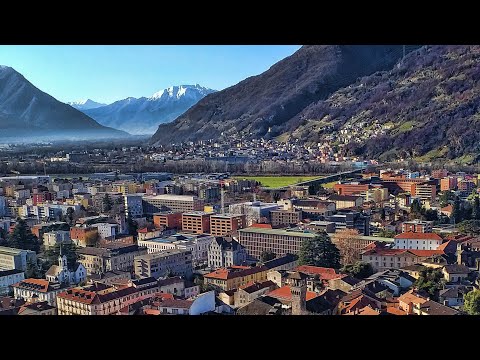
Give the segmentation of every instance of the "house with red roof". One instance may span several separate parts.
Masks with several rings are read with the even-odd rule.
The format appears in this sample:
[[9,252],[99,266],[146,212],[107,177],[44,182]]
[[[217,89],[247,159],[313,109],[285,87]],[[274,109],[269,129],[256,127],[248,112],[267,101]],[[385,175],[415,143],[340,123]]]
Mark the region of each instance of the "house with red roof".
[[396,235],[394,238],[394,249],[401,249],[424,250],[437,250],[440,245],[442,244],[443,240],[439,235],[434,233],[412,232],[407,232]]
[[441,250],[423,250],[403,249],[387,248],[384,243],[376,242],[367,247],[362,253],[362,261],[365,262],[370,263],[375,271],[381,271],[394,268],[397,269],[423,262],[425,260],[431,257],[446,254]]

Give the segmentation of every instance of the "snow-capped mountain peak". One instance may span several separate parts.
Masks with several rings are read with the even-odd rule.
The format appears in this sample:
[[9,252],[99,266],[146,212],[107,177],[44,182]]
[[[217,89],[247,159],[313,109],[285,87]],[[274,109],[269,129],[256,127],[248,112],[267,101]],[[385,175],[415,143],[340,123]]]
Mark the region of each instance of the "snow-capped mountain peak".
[[187,85],[171,86],[165,89],[159,91],[153,94],[148,100],[157,100],[161,98],[174,98],[179,99],[185,96],[198,97],[200,98],[214,91],[214,90],[203,87],[198,84],[194,85]]
[[79,110],[84,110],[96,108],[107,105],[108,104],[99,103],[94,101],[90,99],[85,99],[87,100],[81,100],[72,102],[68,102],[67,104]]
[[109,105],[97,108],[84,110],[85,113],[103,125],[119,129],[127,129],[130,134],[153,134],[157,129],[159,124],[172,121],[207,95],[216,91],[197,85],[185,85],[171,86],[155,93],[149,97],[134,98],[132,97],[117,101]]

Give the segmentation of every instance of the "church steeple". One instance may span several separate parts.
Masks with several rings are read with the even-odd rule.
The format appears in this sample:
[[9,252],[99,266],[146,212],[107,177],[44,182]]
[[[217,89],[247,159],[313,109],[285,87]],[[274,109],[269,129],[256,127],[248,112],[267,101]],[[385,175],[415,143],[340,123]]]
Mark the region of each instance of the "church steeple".
[[67,271],[68,269],[67,257],[64,255],[63,254],[62,248],[62,244],[60,244],[60,252],[59,256],[58,261],[59,266]]

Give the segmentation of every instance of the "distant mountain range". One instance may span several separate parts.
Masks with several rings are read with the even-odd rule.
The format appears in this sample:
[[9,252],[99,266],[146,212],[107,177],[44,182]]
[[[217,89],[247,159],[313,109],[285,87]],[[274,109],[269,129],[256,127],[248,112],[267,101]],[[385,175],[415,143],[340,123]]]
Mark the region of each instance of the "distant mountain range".
[[[304,46],[292,55],[282,60],[260,75],[248,78],[233,86],[205,97],[170,124],[162,124],[152,138],[150,143],[166,145],[185,141],[215,139],[222,135],[226,137],[233,135],[249,138],[263,137],[270,138],[292,132],[301,125],[297,115],[310,105],[319,101],[327,99],[334,92],[353,83],[360,77],[379,71],[391,69],[403,55],[403,45],[320,45],[316,46]],[[406,46],[404,51],[408,52],[418,48],[418,46]]]
[[34,86],[22,75],[10,67],[1,65],[0,70],[0,139],[18,139],[27,141],[32,138],[53,139],[62,139],[66,138],[79,139],[93,139],[129,136],[125,132],[100,125],[94,120],[76,109],[57,100]]
[[90,99],[86,99],[88,100],[82,100],[74,102],[68,102],[69,105],[79,110],[86,110],[96,108],[103,106],[105,106],[108,104],[99,103],[94,101]]
[[77,105],[73,105],[103,125],[126,131],[131,134],[154,134],[158,128],[159,124],[168,123],[181,115],[192,106],[207,95],[216,92],[214,90],[203,87],[198,85],[187,85],[173,86],[158,92],[149,97],[134,98],[132,97],[103,106],[97,106],[86,108],[82,108]]

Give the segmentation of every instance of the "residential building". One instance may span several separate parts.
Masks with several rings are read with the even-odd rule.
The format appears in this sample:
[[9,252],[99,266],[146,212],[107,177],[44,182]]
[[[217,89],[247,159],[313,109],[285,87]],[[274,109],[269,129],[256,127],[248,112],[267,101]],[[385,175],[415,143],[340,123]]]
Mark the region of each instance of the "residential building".
[[419,306],[429,300],[428,294],[421,292],[416,291],[413,289],[398,297],[399,308],[405,312],[410,315],[414,314],[418,314],[418,310]]
[[442,268],[442,272],[446,281],[454,283],[458,282],[462,282],[462,281],[467,279],[471,271],[470,270],[467,266],[463,265],[456,264],[452,264],[450,265],[446,265]]
[[411,287],[416,279],[411,276],[407,273],[397,269],[390,269],[388,270],[380,271],[364,279],[355,285],[354,289],[358,288],[362,288],[372,283],[377,282],[387,287],[390,291],[393,296],[399,296],[401,292]]
[[24,271],[15,269],[11,269],[13,270],[1,270],[0,273],[0,296],[4,296],[9,294],[11,290],[11,286],[25,279],[24,275]]
[[205,284],[225,291],[236,289],[251,282],[263,282],[267,280],[267,275],[268,269],[264,266],[246,267],[248,266],[232,266],[230,267],[218,269],[208,274],[204,275]]
[[417,233],[431,233],[432,229],[433,221],[423,221],[416,219],[417,220],[407,221],[403,222],[401,227],[402,233],[412,232]]
[[43,236],[43,244],[46,248],[53,247],[57,244],[67,244],[72,242],[70,236],[70,231],[58,230],[57,231],[53,231],[44,233]]
[[238,240],[240,244],[246,248],[248,254],[258,260],[264,251],[273,252],[278,256],[282,256],[288,253],[294,254],[298,254],[303,241],[307,239],[315,238],[316,234],[305,232],[277,229],[267,229],[263,228],[250,227],[248,228],[238,230]]
[[179,230],[182,228],[182,212],[165,212],[153,214],[153,221],[156,228],[176,229]]
[[457,310],[454,309],[450,307],[439,303],[432,300],[428,300],[422,304],[417,307],[416,310],[418,313],[418,315],[433,315],[437,316],[442,315],[449,315],[447,316],[456,315],[460,315],[461,313]]
[[255,282],[242,286],[235,292],[234,297],[234,303],[235,307],[240,307],[245,305],[251,302],[260,296],[269,292],[275,289],[277,285],[273,282],[268,280],[261,283]]
[[30,261],[36,264],[36,255],[35,251],[18,249],[7,247],[0,247],[0,270],[11,270],[15,269],[19,270],[26,271],[27,267],[27,262]]
[[97,227],[83,226],[75,226],[70,228],[70,237],[73,242],[78,246],[83,247],[91,246],[95,246],[97,242],[99,236]]
[[147,254],[147,249],[133,244],[113,244],[98,248],[92,247],[87,247],[78,249],[77,252],[79,256],[78,260],[85,268],[87,272],[87,275],[102,273],[114,270],[133,272],[134,268],[134,260],[136,256]]
[[200,211],[196,211],[194,212],[188,212],[182,214],[182,231],[194,233],[198,234],[209,233],[210,231],[210,217],[211,213]]
[[318,232],[335,233],[336,227],[336,226],[335,222],[327,221],[312,221],[310,222],[305,224],[304,227],[307,231],[308,230],[315,232]]
[[152,196],[147,196],[143,197],[143,205],[144,213],[148,215],[152,215],[156,213],[164,211],[183,212],[199,211],[203,209],[203,200],[199,199],[195,196],[185,195],[179,195],[164,194],[160,195]]
[[273,227],[285,226],[299,224],[302,220],[302,210],[286,210],[280,209],[282,210],[274,210],[270,211],[271,223]]
[[265,203],[258,201],[248,202],[233,204],[229,205],[229,214],[240,214],[246,216],[246,226],[250,226],[255,223],[259,223],[266,222],[270,220],[270,211],[278,209],[280,205],[276,203]]
[[469,195],[476,187],[476,186],[474,182],[469,180],[462,180],[458,181],[457,189],[460,191],[467,192]]
[[435,200],[436,196],[436,184],[433,182],[427,182],[423,183],[420,183],[412,184],[411,188],[411,192],[412,196],[416,196],[423,200],[427,200],[431,201]]
[[290,210],[297,209],[302,210],[302,218],[308,217],[314,220],[320,220],[321,217],[332,215],[336,211],[336,207],[335,202],[331,201],[318,200],[314,199],[283,199],[276,202],[285,210]]
[[192,255],[191,251],[176,249],[169,250],[165,250],[161,252],[143,255],[135,257],[135,274],[139,277],[153,277],[158,278],[169,274],[183,276],[187,278],[191,276],[193,271],[192,262]]
[[361,207],[363,203],[363,198],[359,196],[344,195],[340,195],[334,194],[330,196],[329,195],[328,200],[335,203],[336,207],[337,210],[349,208],[354,208]]
[[132,194],[124,195],[123,198],[124,196],[125,213],[127,217],[138,218],[142,217],[143,215],[143,198],[144,194],[139,193],[141,194]]
[[26,301],[21,298],[17,298],[8,296],[0,296],[0,315],[17,315],[19,310],[26,302]]
[[460,286],[454,286],[456,287],[451,287],[443,289],[439,291],[439,302],[447,306],[452,307],[456,307],[458,308],[464,306],[464,296],[470,291],[466,287]]
[[438,234],[434,233],[408,232],[404,233],[398,234],[394,237],[394,249],[401,249],[424,250],[436,250],[442,244],[443,240]]
[[237,265],[241,265],[245,263],[247,257],[247,253],[245,248],[237,241],[231,237],[216,237],[210,244],[208,250],[208,268],[214,268],[227,267]]
[[140,241],[146,240],[149,239],[157,238],[161,236],[162,232],[160,229],[149,229],[146,227],[137,230],[137,240]]
[[456,190],[457,188],[457,178],[455,177],[449,176],[451,177],[446,177],[441,179],[440,182],[440,189],[441,191],[445,191]]
[[393,268],[401,268],[421,262],[432,256],[445,254],[440,250],[423,250],[401,249],[396,249],[386,248],[384,244],[378,243],[372,243],[362,253],[362,261],[365,262],[370,263],[375,271],[381,271]]
[[32,301],[32,302],[24,304],[18,311],[18,315],[55,315],[57,314],[56,307],[55,307],[51,305],[46,301]]
[[441,179],[447,176],[448,176],[448,171],[445,169],[435,169],[437,170],[432,170],[431,174],[434,179]]
[[242,214],[215,214],[210,216],[210,233],[215,236],[223,236],[231,234],[238,230],[246,227],[246,216]]
[[336,231],[344,229],[356,229],[361,234],[366,236],[370,236],[370,216],[364,214],[357,211],[350,211],[346,212],[338,212],[337,214],[325,217],[325,221],[334,222],[335,224]]
[[351,195],[358,194],[363,192],[367,192],[370,186],[368,183],[351,182],[349,183],[338,183],[333,186],[334,191],[338,194],[341,195]]
[[148,279],[147,283],[133,281],[128,287],[120,287],[108,286],[101,284],[95,284],[80,288],[74,288],[64,291],[57,295],[57,306],[59,315],[105,315],[116,314],[124,307],[136,301],[143,300],[155,296],[159,291],[158,284],[155,279]]
[[208,260],[208,250],[210,245],[214,239],[214,237],[207,234],[194,234],[179,233],[166,237],[152,238],[154,239],[139,240],[138,245],[147,248],[149,254],[171,249],[190,250],[192,254],[192,259],[194,266],[200,265],[206,263]]
[[41,279],[37,279],[29,278],[20,281],[12,286],[14,290],[14,298],[21,298],[28,302],[36,299],[38,301],[45,301],[52,306],[56,306],[56,295],[65,290],[68,285],[57,283],[59,282],[51,282],[47,280]]
[[298,256],[293,254],[288,253],[283,256],[281,256],[274,258],[274,259],[263,262],[263,266],[265,266],[268,270],[269,271],[275,271],[292,270],[298,266]]
[[119,233],[119,225],[115,223],[114,224],[110,223],[95,223],[97,224],[92,224],[91,227],[97,228],[98,234],[101,240],[102,239],[115,239],[115,238]]
[[113,271],[108,271],[104,273],[98,273],[92,274],[87,276],[87,283],[90,284],[97,283],[101,283],[105,285],[110,285],[126,283],[131,280],[131,273],[125,271],[111,270]]

